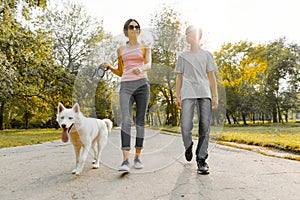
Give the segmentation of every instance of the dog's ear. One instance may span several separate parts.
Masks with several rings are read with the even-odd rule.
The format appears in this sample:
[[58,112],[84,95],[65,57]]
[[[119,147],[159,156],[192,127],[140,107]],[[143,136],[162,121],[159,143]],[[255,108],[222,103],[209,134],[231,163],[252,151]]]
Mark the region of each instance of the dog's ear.
[[62,103],[59,102],[58,107],[58,113],[62,112],[65,108]]
[[72,108],[75,113],[79,113],[80,111],[80,107],[78,103],[75,103],[73,107],[74,108]]

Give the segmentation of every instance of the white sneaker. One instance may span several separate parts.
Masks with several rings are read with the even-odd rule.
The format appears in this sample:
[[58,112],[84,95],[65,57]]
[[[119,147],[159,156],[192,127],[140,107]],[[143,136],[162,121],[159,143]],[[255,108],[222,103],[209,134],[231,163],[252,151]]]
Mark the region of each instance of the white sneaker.
[[135,158],[134,161],[134,168],[136,169],[140,169],[144,168],[144,166],[140,160],[139,158]]
[[119,171],[122,171],[127,172],[125,171],[129,172],[130,170],[130,168],[128,160],[125,160],[125,162],[124,160],[119,168]]

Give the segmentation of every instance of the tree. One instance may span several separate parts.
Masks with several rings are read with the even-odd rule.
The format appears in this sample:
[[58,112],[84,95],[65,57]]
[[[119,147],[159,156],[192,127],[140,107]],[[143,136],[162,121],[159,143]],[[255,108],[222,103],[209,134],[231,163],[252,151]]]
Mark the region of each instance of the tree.
[[[56,78],[52,76],[54,73],[50,74],[49,71],[55,70],[55,62],[52,56],[51,46],[52,42],[47,36],[47,32],[39,29],[33,30],[21,23],[22,16],[19,16],[16,8],[18,4],[14,1],[1,2],[0,18],[1,22],[0,39],[0,58],[2,62],[1,71],[5,76],[1,76],[0,82],[1,86],[0,107],[0,129],[3,129],[3,121],[4,117],[7,117],[7,126],[9,120],[13,115],[14,107],[21,107],[21,103],[27,105],[32,103],[34,97],[45,98],[45,92],[53,90],[52,80]],[[34,106],[24,106],[23,117],[25,127],[27,127],[30,116],[31,110]],[[22,10],[30,11],[36,4],[36,2],[28,1],[28,4],[23,4]],[[45,6],[41,0],[37,5]],[[5,104],[10,107],[5,108]],[[3,116],[5,112],[7,116]],[[31,22],[28,20],[27,24]]]
[[260,48],[254,47],[252,43],[241,41],[233,45],[230,43],[223,45],[221,51],[215,53],[216,57],[216,63],[220,70],[226,92],[227,100],[227,109],[226,113],[228,122],[231,123],[229,116],[230,116],[234,119],[234,123],[238,123],[237,116],[241,115],[243,120],[243,124],[247,124],[246,117],[250,115],[255,109],[259,103],[260,99],[259,87],[261,84],[261,78],[263,73],[264,75],[266,68],[266,64],[257,57],[258,53],[260,52]]
[[[99,78],[95,77],[96,81],[96,88],[94,96],[95,102],[95,111],[97,118],[108,118],[113,120],[115,126],[121,124],[120,111],[120,107],[119,107],[117,90],[120,85],[119,78],[112,73],[108,72],[109,73],[105,73],[104,77],[99,80]],[[118,61],[117,53],[117,48],[122,45],[125,45],[117,37],[113,37],[109,34],[105,34],[105,38],[98,44],[96,49],[92,52],[90,62],[91,60],[92,65],[97,66],[104,61],[110,62],[113,66],[116,66]]]
[[[287,44],[283,37],[266,45],[259,44],[254,46],[252,43],[242,41],[235,44],[230,43],[223,45],[221,51],[216,53],[216,61],[220,69],[227,96],[227,119],[230,124],[230,115],[237,123],[236,117],[241,115],[244,123],[247,125],[246,118],[252,116],[252,120],[255,121],[255,117],[259,116],[264,120],[265,116],[273,116],[273,122],[282,121],[282,110],[286,116],[289,109],[295,108],[295,94],[299,87],[299,46],[295,44]],[[286,88],[282,87],[286,84]]]
[[[289,111],[293,109],[297,109],[298,108],[297,103],[298,99],[297,97],[297,93],[293,91],[285,91],[287,92],[282,92],[279,97],[279,104],[281,111],[281,112],[285,117],[285,121],[287,124],[288,120],[288,117]],[[284,121],[281,118],[282,122]]]
[[182,24],[179,18],[179,14],[171,8],[167,7],[163,7],[161,11],[157,12],[151,22],[153,26],[153,30],[154,40],[152,52],[152,69],[149,73],[149,77],[151,82],[152,91],[159,91],[158,95],[151,92],[152,98],[151,97],[152,103],[149,104],[153,106],[154,102],[158,102],[161,106],[165,107],[166,119],[165,125],[170,125],[177,126],[179,118],[178,113],[176,109],[175,102],[175,80],[174,67],[175,69],[178,54],[183,48],[184,44],[181,35],[181,30]]
[[299,58],[299,46],[296,44],[288,44],[285,38],[280,38],[277,40],[273,41],[266,45],[263,57],[266,61],[268,65],[266,75],[266,86],[264,91],[267,96],[268,101],[266,102],[267,106],[272,109],[273,122],[276,123],[282,121],[281,115],[280,102],[281,91],[282,86],[281,82],[287,82],[284,84],[290,85],[292,92],[296,92],[299,85],[299,75],[300,77],[299,66],[300,61]]
[[56,41],[55,46],[54,44],[55,55],[60,65],[67,69],[76,76],[80,67],[84,65],[87,61],[87,57],[94,49],[97,43],[101,41],[104,37],[103,25],[89,15],[82,4],[73,3],[70,1],[65,1],[63,6],[55,4],[54,7],[49,9],[45,15],[46,17],[46,22],[48,29],[53,31],[53,37]]
[[71,91],[68,99],[66,105],[71,106],[72,102],[78,102],[81,106],[82,111],[87,115],[93,115],[94,98],[96,87],[95,81],[90,81],[95,78],[93,76],[96,66],[100,64],[99,59],[94,53],[98,48],[98,44],[105,38],[107,37],[104,32],[102,22],[99,23],[98,21],[90,16],[85,8],[82,4],[74,3],[70,1],[64,1],[63,7],[60,5],[56,4],[49,8],[46,14],[45,13],[46,27],[50,30],[52,30],[52,36],[55,41],[54,46],[55,57],[60,65],[69,72],[68,79],[63,86],[65,91]]

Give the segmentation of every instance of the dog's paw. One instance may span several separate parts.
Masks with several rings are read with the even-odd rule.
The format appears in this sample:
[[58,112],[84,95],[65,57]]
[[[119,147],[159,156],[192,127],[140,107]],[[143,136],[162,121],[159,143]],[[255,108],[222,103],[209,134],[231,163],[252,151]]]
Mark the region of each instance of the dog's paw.
[[74,174],[76,173],[76,169],[74,169],[74,171],[73,169],[71,173]]
[[81,170],[77,170],[75,173],[76,176],[80,175],[82,171]]
[[94,169],[98,169],[99,168],[99,164],[94,164],[92,168]]
[[95,158],[92,162],[92,164],[95,164],[96,162]]

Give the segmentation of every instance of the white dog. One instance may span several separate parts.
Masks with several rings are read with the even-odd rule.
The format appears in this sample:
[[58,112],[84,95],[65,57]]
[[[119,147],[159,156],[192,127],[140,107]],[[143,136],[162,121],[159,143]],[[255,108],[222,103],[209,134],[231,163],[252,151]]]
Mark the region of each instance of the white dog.
[[70,140],[73,145],[75,150],[76,160],[76,168],[71,173],[78,175],[82,172],[85,161],[91,149],[93,150],[94,154],[93,168],[95,169],[99,168],[100,161],[100,157],[101,153],[107,142],[108,134],[111,130],[113,125],[111,120],[107,119],[102,120],[94,118],[88,118],[83,115],[80,111],[80,107],[78,103],[74,104],[74,106],[70,109],[65,108],[62,103],[58,103],[58,109],[57,120],[61,128],[63,129],[62,134],[62,141],[67,143],[70,135]]

